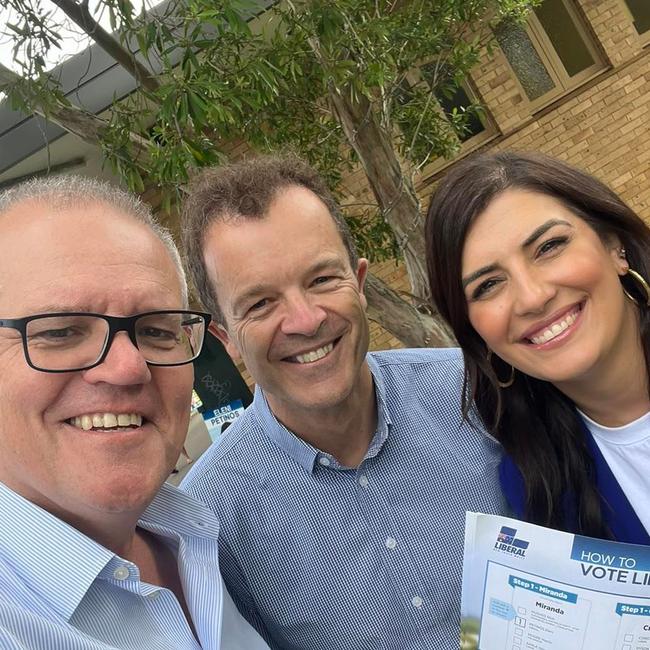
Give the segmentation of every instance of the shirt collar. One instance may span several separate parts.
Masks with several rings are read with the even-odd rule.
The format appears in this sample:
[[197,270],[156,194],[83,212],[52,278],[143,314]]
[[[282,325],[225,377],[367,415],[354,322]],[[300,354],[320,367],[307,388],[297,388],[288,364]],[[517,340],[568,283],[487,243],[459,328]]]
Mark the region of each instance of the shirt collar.
[[[335,459],[300,438],[278,421],[272,412],[262,389],[257,385],[255,389],[253,408],[257,415],[264,433],[286,453],[308,472],[312,474],[317,459],[322,456],[328,457],[332,462],[332,466],[337,466]],[[386,398],[386,388],[376,360],[370,354],[365,357],[372,375],[377,409],[377,428],[363,460],[376,456],[381,449],[388,436],[391,420]]]
[[269,406],[266,398],[258,383],[256,386],[252,405],[258,417],[263,433],[302,467],[307,471],[311,473],[316,459],[320,451],[297,436],[276,419]]
[[186,537],[217,537],[219,530],[218,520],[212,511],[205,505],[186,493],[169,484],[165,483],[140,518],[138,525],[146,529],[167,537],[176,537],[180,535]]
[[81,600],[101,570],[114,557],[113,553],[63,521],[19,495],[0,483],[0,506],[5,522],[11,521],[13,525],[4,525],[0,533],[0,556],[2,560],[8,562],[22,578],[29,589],[40,597],[65,620],[69,620]]
[[[69,620],[87,592],[106,566],[118,556],[81,532],[0,483],[0,508],[5,522],[10,521],[14,524],[2,526],[0,533],[0,560],[9,563],[30,590],[38,596],[65,620]],[[218,526],[216,518],[208,508],[188,495],[165,483],[141,517],[138,525],[166,537],[191,536],[195,537],[218,536]]]
[[377,405],[377,428],[366,455],[366,459],[377,455],[388,437],[389,431],[392,421],[388,405],[386,386],[379,365],[372,354],[368,354],[366,359],[373,378],[373,382],[375,390],[375,397]]

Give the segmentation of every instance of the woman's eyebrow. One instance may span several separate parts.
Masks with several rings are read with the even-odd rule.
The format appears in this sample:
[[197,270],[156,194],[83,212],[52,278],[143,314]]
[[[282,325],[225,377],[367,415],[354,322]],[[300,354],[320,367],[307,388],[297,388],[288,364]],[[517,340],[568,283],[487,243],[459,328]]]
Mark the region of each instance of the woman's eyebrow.
[[560,219],[551,219],[546,222],[534,230],[526,239],[522,244],[522,248],[526,248],[532,244],[540,237],[545,234],[548,230],[557,225],[564,225],[572,227],[572,225],[567,221]]
[[492,264],[481,268],[467,276],[462,280],[463,288],[466,288],[468,284],[469,284],[477,279],[482,276],[492,272],[498,268],[497,264]]

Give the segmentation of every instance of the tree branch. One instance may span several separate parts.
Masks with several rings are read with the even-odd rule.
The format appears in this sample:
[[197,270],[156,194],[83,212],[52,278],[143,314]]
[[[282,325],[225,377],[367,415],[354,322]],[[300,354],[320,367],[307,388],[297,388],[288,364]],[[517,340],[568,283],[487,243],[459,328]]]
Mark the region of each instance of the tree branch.
[[[30,108],[34,113],[52,121],[67,131],[76,135],[86,142],[96,146],[101,145],[103,136],[108,126],[108,122],[93,114],[72,105],[65,105],[56,101],[48,103],[47,107],[36,105],[32,99],[30,103]],[[129,139],[133,153],[141,162],[145,162],[149,157],[150,142],[134,132],[130,132]],[[20,76],[0,63],[0,91],[4,87],[16,84],[23,81]]]
[[160,86],[157,80],[144,65],[137,60],[135,55],[122,46],[112,35],[102,28],[89,11],[86,3],[78,4],[73,0],[51,0],[56,5],[105,51],[112,57],[138,81],[143,88],[153,93],[157,91]]
[[379,324],[408,347],[448,347],[456,345],[450,331],[441,319],[435,319],[428,315],[420,312],[412,305],[404,300],[392,289],[385,283],[371,273],[366,278],[365,291],[368,301],[368,315],[369,319]]

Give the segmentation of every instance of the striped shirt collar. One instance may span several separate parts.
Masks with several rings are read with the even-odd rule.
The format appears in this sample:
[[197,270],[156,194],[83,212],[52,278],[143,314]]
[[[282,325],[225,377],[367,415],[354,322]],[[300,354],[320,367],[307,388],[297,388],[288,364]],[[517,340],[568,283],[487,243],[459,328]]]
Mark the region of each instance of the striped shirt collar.
[[[309,473],[313,473],[314,467],[319,458],[326,457],[333,468],[343,468],[338,463],[335,458],[313,446],[293,433],[277,420],[270,407],[262,389],[256,385],[252,409],[259,419],[262,431],[305,470]],[[371,355],[367,355],[366,360],[372,375],[377,407],[377,427],[364,459],[377,456],[388,436],[391,419],[387,404],[385,384],[376,361]]]
[[[4,526],[0,532],[0,561],[10,564],[31,592],[48,605],[61,617],[68,621],[95,580],[99,578],[106,566],[118,556],[70,525],[0,483],[0,509],[6,521],[14,522],[14,527]],[[165,537],[217,535],[219,525],[211,511],[197,501],[170,485],[164,484],[139,521],[140,526]],[[32,547],[26,546],[25,540],[33,540]],[[66,585],[65,590],[61,589],[62,584]]]
[[180,535],[186,537],[217,537],[219,530],[218,522],[212,511],[203,504],[172,485],[165,483],[142,515],[139,525],[143,528],[167,537],[176,537]]

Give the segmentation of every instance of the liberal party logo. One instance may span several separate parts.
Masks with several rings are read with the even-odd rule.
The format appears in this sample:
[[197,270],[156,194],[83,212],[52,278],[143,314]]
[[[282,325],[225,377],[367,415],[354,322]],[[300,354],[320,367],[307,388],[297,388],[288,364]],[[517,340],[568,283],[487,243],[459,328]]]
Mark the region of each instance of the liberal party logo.
[[516,537],[516,529],[504,526],[503,525],[497,537],[494,548],[500,551],[513,555],[521,557],[525,557],[525,552],[529,545],[529,542]]

